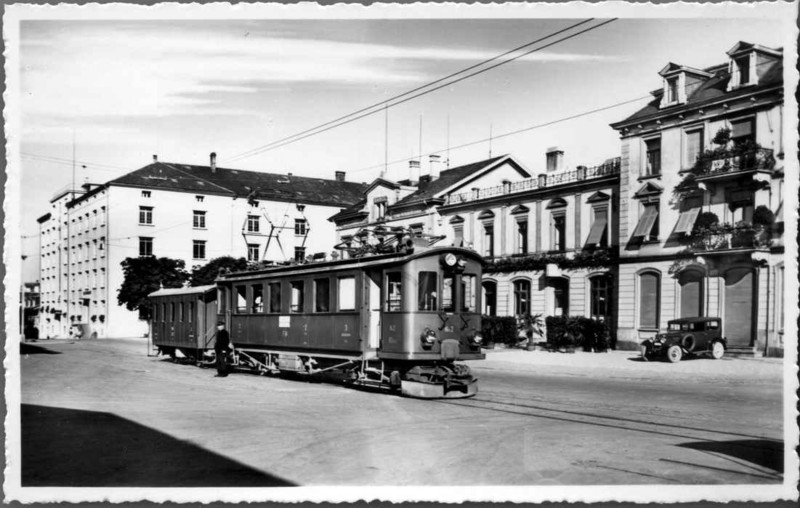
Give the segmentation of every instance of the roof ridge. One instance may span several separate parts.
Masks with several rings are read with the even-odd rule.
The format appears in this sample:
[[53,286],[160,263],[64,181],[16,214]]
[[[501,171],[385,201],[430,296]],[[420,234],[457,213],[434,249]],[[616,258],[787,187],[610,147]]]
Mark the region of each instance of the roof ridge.
[[236,194],[236,192],[232,190],[212,182],[171,165],[172,163],[159,162],[158,164],[162,164],[168,167],[185,175],[192,177],[219,188],[231,193]]

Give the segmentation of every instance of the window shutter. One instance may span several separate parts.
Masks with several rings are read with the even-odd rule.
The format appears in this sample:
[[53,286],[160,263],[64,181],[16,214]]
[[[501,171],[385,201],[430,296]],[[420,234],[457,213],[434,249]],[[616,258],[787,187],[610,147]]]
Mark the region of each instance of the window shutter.
[[651,230],[652,230],[658,215],[658,208],[655,206],[647,206],[637,225],[632,236],[635,237],[645,237],[650,235]]
[[606,212],[597,210],[595,213],[595,219],[593,223],[588,237],[585,245],[595,245],[600,243],[606,231],[607,221]]
[[658,328],[658,302],[659,278],[656,274],[648,273],[640,275],[640,313],[639,326],[643,328]]
[[681,212],[675,229],[675,233],[681,233],[690,234],[693,228],[700,211],[700,208],[693,208],[688,210]]

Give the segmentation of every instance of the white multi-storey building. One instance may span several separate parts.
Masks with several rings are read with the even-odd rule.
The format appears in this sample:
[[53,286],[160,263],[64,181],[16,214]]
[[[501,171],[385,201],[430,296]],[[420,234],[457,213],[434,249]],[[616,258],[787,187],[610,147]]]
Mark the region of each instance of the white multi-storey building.
[[309,255],[332,252],[337,235],[327,220],[334,212],[359,201],[364,185],[344,181],[344,173],[338,172],[333,180],[218,168],[213,153],[209,166],[196,166],[155,161],[149,165],[102,185],[86,185],[82,192],[55,196],[50,213],[39,218],[42,247],[42,310],[50,319],[41,320],[43,337],[65,336],[74,324],[88,325],[90,332],[102,337],[143,336],[148,325],[117,302],[117,293],[123,282],[122,262],[127,258],[141,256],[165,257],[183,260],[187,270],[221,256],[245,257],[248,261],[268,261],[279,262],[304,259]]

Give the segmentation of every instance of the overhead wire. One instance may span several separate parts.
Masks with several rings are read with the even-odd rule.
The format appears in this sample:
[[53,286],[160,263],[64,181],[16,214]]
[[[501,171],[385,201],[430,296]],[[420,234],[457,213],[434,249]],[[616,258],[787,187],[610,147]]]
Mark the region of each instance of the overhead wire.
[[[249,157],[279,148],[342,126],[383,111],[383,109],[374,109],[380,106],[387,107],[393,107],[465,80],[555,45],[601,27],[617,20],[617,17],[597,24],[544,45],[524,52],[513,57],[447,82],[442,82],[450,78],[481,66],[518,50],[512,50],[496,57],[425,85],[416,89],[342,117],[342,121],[335,120],[295,135],[250,150],[227,160],[231,161]],[[526,47],[530,45],[552,37],[593,20],[591,18],[582,22],[539,39],[522,47]],[[430,86],[437,83],[442,83],[432,89]],[[407,97],[401,100],[395,100],[402,97]]]

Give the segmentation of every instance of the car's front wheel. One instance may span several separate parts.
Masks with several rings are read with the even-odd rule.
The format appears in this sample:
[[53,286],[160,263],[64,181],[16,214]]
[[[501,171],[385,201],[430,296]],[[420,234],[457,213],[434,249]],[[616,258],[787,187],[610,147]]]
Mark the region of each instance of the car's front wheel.
[[713,359],[720,359],[723,357],[725,349],[723,344],[719,341],[715,341],[712,345],[711,350],[711,355]]
[[674,346],[669,347],[666,354],[668,359],[671,363],[676,363],[680,361],[683,355],[681,347],[677,345],[672,345]]

